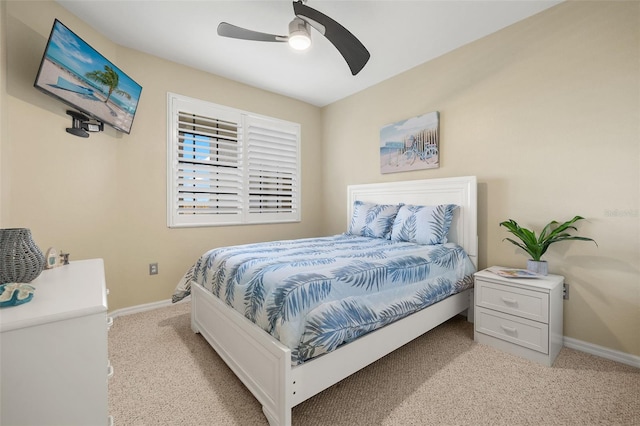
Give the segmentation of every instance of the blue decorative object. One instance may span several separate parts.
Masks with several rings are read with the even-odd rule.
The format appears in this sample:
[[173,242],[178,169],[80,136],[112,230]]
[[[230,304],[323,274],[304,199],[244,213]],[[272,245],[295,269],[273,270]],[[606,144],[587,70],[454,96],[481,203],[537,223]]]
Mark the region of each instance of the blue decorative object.
[[0,285],[0,308],[19,305],[29,302],[34,296],[35,287],[27,284],[19,283],[9,283]]

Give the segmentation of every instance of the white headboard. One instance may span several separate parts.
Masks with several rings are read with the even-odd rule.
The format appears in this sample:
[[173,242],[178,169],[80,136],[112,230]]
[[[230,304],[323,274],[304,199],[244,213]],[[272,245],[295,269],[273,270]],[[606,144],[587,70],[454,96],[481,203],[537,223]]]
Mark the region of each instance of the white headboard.
[[396,204],[400,203],[419,205],[455,204],[460,207],[455,210],[453,222],[447,239],[463,247],[477,268],[478,243],[477,232],[477,182],[475,176],[461,177],[366,184],[353,185],[347,186],[347,229],[351,219],[353,204],[356,200],[381,204]]

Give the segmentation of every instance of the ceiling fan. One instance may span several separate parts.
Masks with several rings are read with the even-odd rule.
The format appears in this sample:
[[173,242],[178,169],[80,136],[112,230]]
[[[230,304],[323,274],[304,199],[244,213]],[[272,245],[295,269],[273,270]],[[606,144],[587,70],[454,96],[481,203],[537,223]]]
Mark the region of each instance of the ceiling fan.
[[370,54],[363,44],[349,31],[333,19],[312,8],[305,5],[303,0],[298,0],[293,2],[295,18],[289,23],[289,35],[276,35],[259,32],[243,28],[224,22],[219,23],[217,30],[218,35],[231,38],[255,41],[274,42],[288,42],[293,49],[303,50],[309,47],[311,43],[310,32],[310,27],[314,28],[328,39],[337,49],[344,58],[354,76],[359,73],[369,60]]

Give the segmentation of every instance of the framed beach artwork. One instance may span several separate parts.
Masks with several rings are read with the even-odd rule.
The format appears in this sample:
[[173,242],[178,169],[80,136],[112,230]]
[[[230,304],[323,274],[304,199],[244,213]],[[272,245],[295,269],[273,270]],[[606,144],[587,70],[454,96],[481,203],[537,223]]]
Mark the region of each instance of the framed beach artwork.
[[380,131],[380,169],[382,174],[434,168],[439,168],[439,112],[436,111],[383,126]]

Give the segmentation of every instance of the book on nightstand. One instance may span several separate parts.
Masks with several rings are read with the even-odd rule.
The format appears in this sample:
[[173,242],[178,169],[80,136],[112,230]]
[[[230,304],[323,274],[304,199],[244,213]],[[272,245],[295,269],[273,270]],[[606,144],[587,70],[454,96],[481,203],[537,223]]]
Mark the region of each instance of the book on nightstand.
[[496,268],[490,268],[489,270],[494,273],[500,276],[508,278],[539,278],[544,276],[524,269],[518,269]]

